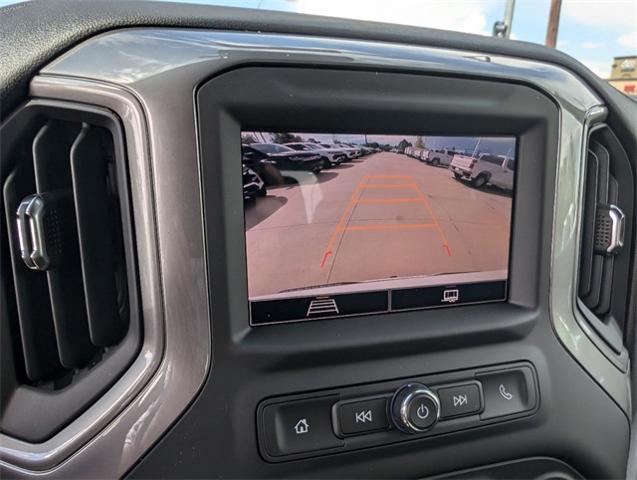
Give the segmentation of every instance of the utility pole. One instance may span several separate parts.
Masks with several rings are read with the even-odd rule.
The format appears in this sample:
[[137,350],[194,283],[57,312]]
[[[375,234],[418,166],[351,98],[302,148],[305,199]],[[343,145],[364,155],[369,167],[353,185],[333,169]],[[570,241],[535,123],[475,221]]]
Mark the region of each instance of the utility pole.
[[507,0],[505,6],[504,19],[501,21],[495,21],[493,28],[493,36],[505,38],[510,38],[512,27],[513,16],[515,7],[515,0]]
[[552,48],[556,47],[559,25],[560,15],[562,0],[551,0],[550,10],[546,36],[545,45]]
[[515,0],[507,0],[505,8],[504,22],[506,26],[506,29],[504,34],[505,38],[510,38],[511,31],[512,27],[513,16],[515,7]]
[[481,142],[481,138],[478,138],[478,140],[473,151],[472,156],[473,158],[477,157],[477,154],[479,146]]

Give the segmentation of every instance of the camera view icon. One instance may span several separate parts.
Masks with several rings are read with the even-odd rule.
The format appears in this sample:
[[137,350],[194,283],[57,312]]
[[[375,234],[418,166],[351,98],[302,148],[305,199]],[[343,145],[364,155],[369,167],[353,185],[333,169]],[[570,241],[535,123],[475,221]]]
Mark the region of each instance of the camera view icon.
[[444,303],[454,303],[458,301],[459,299],[459,290],[457,289],[448,289],[443,291],[443,296],[441,301]]
[[312,315],[322,315],[339,314],[339,310],[336,302],[334,299],[327,297],[317,297],[316,299],[311,301],[307,310],[306,317],[310,317]]

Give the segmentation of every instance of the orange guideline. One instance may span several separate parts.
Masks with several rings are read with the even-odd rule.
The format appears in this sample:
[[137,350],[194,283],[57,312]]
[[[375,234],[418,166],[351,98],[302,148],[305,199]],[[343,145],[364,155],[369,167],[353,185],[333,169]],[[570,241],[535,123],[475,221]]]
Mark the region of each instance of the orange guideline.
[[[442,247],[450,257],[451,251],[446,237],[433,211],[430,206],[426,196],[417,184],[413,176],[389,175],[365,175],[354,191],[335,228],[329,240],[320,265],[322,269],[333,254],[332,249],[339,235],[349,231],[370,231],[430,228],[434,228],[438,231],[442,241]],[[387,224],[363,225],[347,226],[348,220],[356,205],[361,204],[400,204],[403,203],[423,203],[433,223]],[[395,198],[387,199],[360,199],[362,193],[368,189],[407,189],[416,191],[416,197]],[[369,183],[370,179],[380,179],[385,180],[396,179],[411,180],[404,183],[391,184]]]

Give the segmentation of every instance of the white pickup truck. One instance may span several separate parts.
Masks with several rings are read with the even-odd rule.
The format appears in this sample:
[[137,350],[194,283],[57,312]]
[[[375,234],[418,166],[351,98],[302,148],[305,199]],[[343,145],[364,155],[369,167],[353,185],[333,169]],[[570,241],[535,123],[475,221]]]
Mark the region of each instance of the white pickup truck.
[[413,147],[410,151],[409,156],[419,159],[422,153],[423,149],[418,147]]
[[489,184],[508,190],[513,190],[515,166],[515,159],[505,156],[488,154],[484,153],[476,157],[465,155],[454,155],[451,163],[450,168],[454,176],[457,180],[469,180],[474,187],[479,188]]
[[448,149],[433,149],[428,151],[426,158],[422,158],[426,163],[435,166],[442,166],[447,167],[451,164],[452,159],[456,153],[454,150]]

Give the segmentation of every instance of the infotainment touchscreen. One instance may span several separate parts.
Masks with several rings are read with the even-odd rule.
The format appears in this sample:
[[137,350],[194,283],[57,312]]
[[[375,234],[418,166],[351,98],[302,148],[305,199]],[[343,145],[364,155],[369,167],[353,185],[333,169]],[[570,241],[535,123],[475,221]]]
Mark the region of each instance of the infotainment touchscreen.
[[243,131],[241,137],[248,289],[251,325],[344,317],[502,301],[506,300],[513,196],[516,166],[516,138],[504,136],[437,136]]

